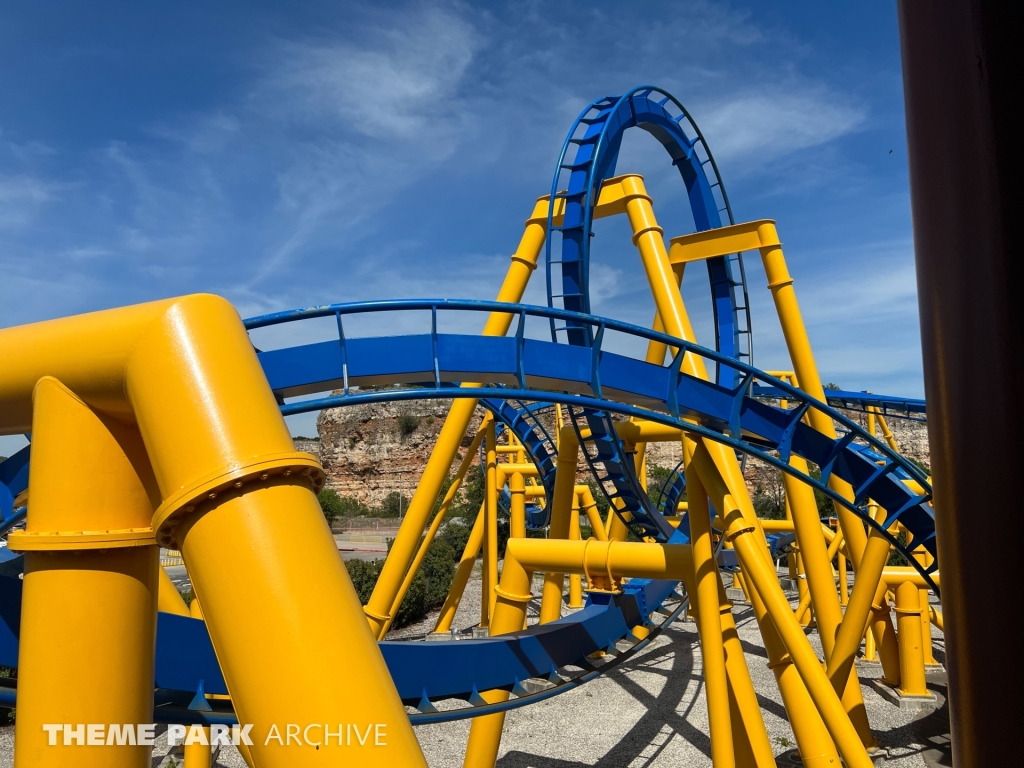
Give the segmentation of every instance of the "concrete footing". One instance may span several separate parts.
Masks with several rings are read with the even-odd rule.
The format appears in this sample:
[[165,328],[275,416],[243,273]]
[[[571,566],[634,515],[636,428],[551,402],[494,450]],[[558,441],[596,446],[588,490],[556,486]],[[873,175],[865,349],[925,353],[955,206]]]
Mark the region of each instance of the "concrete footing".
[[937,709],[937,699],[934,694],[920,695],[908,695],[897,691],[899,707],[902,711],[921,712],[931,712]]

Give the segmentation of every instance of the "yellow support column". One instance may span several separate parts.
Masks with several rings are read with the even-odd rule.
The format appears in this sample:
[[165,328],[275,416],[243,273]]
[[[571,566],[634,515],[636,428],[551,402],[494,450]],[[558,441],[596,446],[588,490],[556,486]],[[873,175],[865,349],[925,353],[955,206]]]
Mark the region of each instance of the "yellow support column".
[[[533,573],[524,569],[507,551],[500,584],[495,590],[497,597],[491,631],[492,636],[520,630],[525,624],[527,607],[532,599],[531,588]],[[495,768],[505,717],[505,712],[473,718],[463,764],[464,768]],[[509,699],[509,692],[500,689],[482,692],[481,696],[489,704]]]
[[840,591],[840,604],[844,607],[848,605],[849,597],[849,589],[847,563],[847,558],[841,553],[837,554],[839,569]]
[[743,648],[732,613],[732,606],[719,577],[719,609],[729,686],[731,719],[735,748],[735,758],[738,768],[776,768],[773,749],[768,737],[759,702],[749,673]]
[[[825,402],[825,395],[783,253],[774,221],[760,220],[672,239],[673,263],[679,263],[748,250],[756,250],[760,252],[785,339],[800,387],[811,396]],[[847,542],[848,551],[859,580],[875,586],[882,576],[861,566],[868,539],[885,542],[884,538],[873,533],[870,537],[865,535],[863,525],[854,513],[841,506],[837,509],[839,520]],[[812,409],[808,415],[812,426],[830,438],[836,438],[834,425],[826,414]],[[829,481],[832,488],[847,499],[852,499],[851,488],[837,477],[832,476]],[[859,623],[861,617],[856,615],[854,623]],[[878,616],[878,627],[882,619]]]
[[[18,672],[19,679],[14,762],[17,768],[45,765],[57,768],[141,768],[150,764],[151,746],[105,746],[106,724],[143,724],[152,722],[159,551],[150,528],[155,483],[138,430],[98,415],[55,378],[41,378],[35,389],[27,530],[10,535],[11,549],[25,552]],[[90,723],[104,724],[98,743],[84,731]],[[66,731],[50,736],[43,726],[68,723]]]
[[[578,609],[583,607],[582,590],[582,578],[580,574],[572,573],[569,577],[569,608]],[[578,495],[574,493],[571,514],[569,533],[570,540],[581,540],[580,525],[580,513]]]
[[[626,205],[627,213],[655,301],[656,308],[667,333],[689,341],[696,340],[674,277],[674,273],[652,207],[641,180],[633,178],[631,194]],[[828,765],[829,759],[838,762],[838,756],[812,706],[807,691],[799,677],[786,674],[786,664],[775,671],[796,731],[805,729],[801,749],[807,765]],[[735,455],[719,444],[709,444],[705,450],[715,458],[715,474],[720,468],[726,473],[728,487],[749,505],[749,499]],[[771,644],[780,652],[772,623],[777,621],[774,615],[766,622],[767,610],[757,611],[766,595],[758,596],[757,592],[771,588],[763,581],[747,594],[759,615],[766,648]],[[684,372],[707,380],[707,372],[702,358],[686,353],[682,363]],[[769,594],[784,603],[786,612],[806,646],[805,650],[813,655],[772,573],[773,591]],[[841,729],[843,724],[836,721],[832,710],[828,708],[826,721]],[[852,752],[848,765],[865,765]],[[815,701],[821,709],[828,696],[818,691],[821,702]],[[848,726],[849,721],[838,700],[837,704]],[[709,479],[702,470],[701,477],[707,488]],[[850,752],[848,743],[844,740],[844,757]],[[768,563],[766,547],[762,559]],[[858,738],[858,747],[867,759]],[[745,575],[748,565],[742,564]],[[856,732],[851,725],[850,730],[856,737]]]
[[598,540],[607,540],[608,536],[606,532],[604,521],[601,520],[597,507],[596,501],[591,491],[589,486],[583,486],[579,489],[581,504],[584,514],[586,515],[592,530],[592,536]]
[[873,633],[869,631],[865,635],[864,655],[863,657],[865,661],[878,661],[878,657]]
[[900,660],[900,673],[901,681],[899,691],[901,699],[923,699],[934,700],[934,696],[927,689],[921,627],[921,609],[919,599],[919,589],[910,581],[899,584],[896,590],[896,606]]
[[158,611],[185,616],[189,616],[189,609],[178,591],[164,569],[161,567],[158,573],[159,580],[158,593]]
[[526,538],[525,507],[525,481],[521,472],[513,472],[509,480],[510,498],[510,536],[514,538]]
[[919,590],[919,598],[921,609],[922,635],[925,666],[938,666],[938,663],[933,654],[933,647],[931,632],[931,622],[929,608],[930,608],[929,601],[930,591],[924,587]]
[[[552,506],[548,533],[549,539],[569,539],[572,506],[575,495],[575,482],[579,445],[574,429],[570,426],[564,426],[559,431],[558,459],[553,497],[550,501]],[[545,574],[539,623],[547,623],[561,618],[562,592],[564,585],[564,573],[549,572]]]
[[498,582],[498,537],[497,500],[499,490],[497,486],[496,429],[495,424],[492,420],[488,422],[486,433],[486,494],[487,514],[485,526],[485,591],[482,603],[486,609],[488,623],[494,602],[494,588]]
[[211,768],[212,760],[212,748],[210,744],[210,728],[202,727],[194,732],[190,729],[183,748],[184,754],[184,768]]
[[[316,458],[296,450],[238,312],[227,301],[210,295],[196,295],[0,330],[5,369],[0,381],[0,432],[29,431],[21,422],[30,409],[32,387],[45,375],[55,375],[88,405],[139,428],[159,491],[159,506],[151,521],[158,543],[181,552],[204,610],[210,637],[239,719],[264,732],[273,723],[366,721],[385,724],[391,758],[418,766],[426,765],[403,707],[361,609],[314,493],[324,478]],[[318,753],[264,746],[258,739],[251,752],[262,768],[295,768],[334,758],[336,745],[324,745]],[[329,664],[317,650],[334,644],[345,647],[353,665],[344,669]],[[287,688],[268,689],[261,677],[271,663],[291,682]],[[369,751],[352,763],[374,760]],[[156,574],[153,570],[152,599],[156,598]],[[152,696],[152,675],[145,681]]]
[[685,470],[689,505],[688,513],[696,585],[697,621],[700,639],[710,730],[713,768],[732,768],[736,765],[731,722],[728,679],[720,613],[718,568],[714,556],[711,541],[710,511],[705,491],[696,472],[689,467]]
[[[365,610],[371,628],[377,639],[381,638],[388,618],[388,614],[412,561],[431,512],[477,407],[477,399],[456,399],[452,404],[402,523]],[[521,302],[527,284],[537,265],[537,260],[546,236],[547,201],[541,198],[527,224],[496,300],[507,303]],[[507,313],[491,313],[483,331],[484,336],[504,336],[510,328],[514,315]],[[473,387],[477,384],[467,383],[462,386]]]
[[484,532],[485,502],[480,508],[463,552],[445,602],[442,607],[434,629],[434,633],[445,633],[451,631],[451,625],[483,544]]
[[[843,621],[838,632],[833,652],[828,662],[828,675],[836,691],[842,693],[847,686],[856,655],[869,623],[877,618],[882,625],[875,634],[876,642],[891,643],[892,636],[884,630],[884,625],[892,626],[888,621],[888,607],[885,601],[885,581],[876,587],[869,582],[861,582],[857,572],[854,585]],[[871,571],[883,572],[889,554],[889,548],[869,546],[861,564]],[[886,671],[886,680],[891,682],[892,669]],[[882,655],[884,666],[886,656]]]
[[691,459],[717,510],[721,510],[726,526],[726,535],[731,538],[744,571],[751,582],[752,604],[758,616],[770,664],[776,674],[804,764],[810,766],[838,765],[839,755],[850,768],[871,768],[872,763],[860,738],[835,691],[831,687],[818,659],[802,631],[778,583],[752,509],[745,509],[749,502],[741,504],[729,493],[729,487],[718,463],[714,461],[704,441],[698,441]]

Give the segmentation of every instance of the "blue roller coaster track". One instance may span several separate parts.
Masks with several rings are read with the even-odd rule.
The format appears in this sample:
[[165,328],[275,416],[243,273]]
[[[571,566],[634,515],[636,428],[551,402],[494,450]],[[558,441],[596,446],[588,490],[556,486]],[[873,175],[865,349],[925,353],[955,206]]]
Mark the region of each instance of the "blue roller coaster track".
[[[563,146],[552,183],[551,200],[565,200],[562,223],[554,227],[552,204],[545,256],[548,308],[477,301],[418,300],[339,304],[278,313],[246,320],[249,331],[316,318],[335,318],[338,336],[326,341],[258,352],[259,360],[285,415],[364,403],[461,397],[477,399],[524,443],[550,499],[556,459],[555,443],[542,418],[555,403],[565,407],[599,486],[635,533],[662,541],[687,542],[688,525],[671,528],[661,511],[673,514],[686,485],[679,467],[654,503],[644,492],[631,457],[615,433],[616,418],[645,419],[700,435],[794,475],[860,516],[907,556],[906,547],[886,532],[898,520],[912,533],[914,544],[936,554],[930,487],[920,470],[831,406],[921,418],[924,403],[863,393],[829,392],[826,404],[752,367],[751,330],[743,262],[738,254],[707,260],[716,333],[715,350],[590,313],[589,264],[592,218],[600,185],[614,173],[624,131],[635,126],[652,134],[665,148],[683,179],[697,231],[735,223],[718,169],[699,129],[679,102],[661,89],[645,86],[591,103],[576,120]],[[577,687],[637,652],[686,607],[675,582],[634,579],[617,595],[590,595],[584,610],[552,623],[493,638],[424,643],[383,641],[380,646],[402,700],[417,711],[409,716],[418,723],[462,718],[523,706]],[[165,722],[200,723],[235,722],[229,706],[205,695],[228,693],[203,621],[168,614],[159,614],[156,658],[157,718]],[[17,667],[22,558],[0,547],[0,665]],[[430,313],[422,334],[354,339],[345,335],[344,320],[353,315],[393,311]],[[437,332],[437,314],[444,311],[513,313],[519,318],[515,334],[504,338]],[[0,464],[0,536],[25,519],[25,508],[14,505],[28,484],[29,446]],[[604,350],[606,330],[679,349],[668,365],[649,363]],[[716,382],[702,381],[680,372],[679,359],[688,352],[715,363]],[[820,411],[832,419],[842,434],[834,441],[801,422],[808,409]],[[821,467],[821,479],[797,472],[788,462],[794,452]],[[511,691],[515,697],[501,704],[485,704],[478,692],[497,688]],[[852,502],[835,494],[826,484],[833,474],[855,489]],[[15,705],[16,678],[0,679],[0,704]],[[551,342],[526,336],[530,317],[547,326]],[[875,523],[865,510],[869,497],[889,512],[889,519]],[[530,528],[548,525],[548,510],[537,505],[530,510]],[[439,712],[432,702],[460,698],[470,706]],[[528,695],[524,683],[532,678],[548,681],[550,689]],[[597,651],[609,651],[616,660],[601,666],[587,657]],[[631,630],[644,623],[654,630],[647,640],[637,641]],[[930,585],[938,562],[925,569],[908,557]],[[787,410],[773,405],[782,397],[793,406]],[[906,481],[912,479],[925,491],[917,494]],[[582,672],[566,680],[566,667]],[[668,617],[658,626],[647,617]]]
[[[501,399],[574,405],[649,420],[688,431],[756,457],[805,481],[856,513],[907,555],[906,547],[886,533],[897,520],[912,532],[915,544],[935,553],[930,487],[919,469],[836,410],[744,363],[698,345],[615,320],[547,308],[474,301],[424,300],[343,304],[286,312],[247,321],[250,330],[313,318],[335,317],[339,333],[335,340],[259,352],[259,360],[285,415],[367,402],[464,397],[483,399],[500,392]],[[519,691],[529,678],[555,679],[554,671],[573,664],[590,674],[584,658],[595,651],[613,648],[675,592],[674,582],[633,580],[622,595],[602,599],[592,595],[584,611],[550,624],[497,638],[430,643],[381,643],[382,650],[403,700],[420,711],[414,718],[449,719],[478,715],[479,691],[496,688]],[[226,693],[203,622],[161,613],[158,630],[157,678],[164,716],[179,719],[189,712],[196,722],[208,722],[215,715],[181,706],[195,698],[195,692]],[[739,372],[740,385],[733,388],[687,376],[675,364],[658,365],[602,350],[600,328],[675,347]],[[352,338],[343,333],[344,318],[357,314],[413,310],[430,314],[425,333],[390,337]],[[437,332],[437,313],[446,311],[513,312],[519,320],[516,335],[499,338]],[[0,665],[16,666],[21,581],[0,575]],[[596,344],[587,348],[526,337],[527,318],[573,322],[592,333]],[[832,440],[801,422],[809,409],[822,411],[846,432]],[[754,381],[779,389],[795,407],[786,411],[747,395]],[[793,452],[821,466],[821,480],[798,473],[787,461]],[[852,503],[834,493],[826,484],[833,473],[854,487]],[[471,706],[440,713],[431,711],[433,700],[464,698]],[[890,513],[881,524],[871,520],[865,506],[870,497]],[[296,395],[340,390],[340,394],[287,402]],[[15,688],[0,689],[0,701],[14,702]],[[924,569],[909,558],[929,582],[938,563]],[[926,492],[917,495],[903,480],[915,479]],[[532,700],[517,697],[500,706],[511,708]],[[24,466],[13,475],[23,478],[28,456],[17,457]],[[459,386],[462,378],[482,383],[472,388]],[[674,541],[685,541],[685,531],[676,531]],[[579,683],[564,681],[554,691]],[[16,497],[20,491],[16,484],[8,490]],[[12,474],[3,462],[4,478]]]

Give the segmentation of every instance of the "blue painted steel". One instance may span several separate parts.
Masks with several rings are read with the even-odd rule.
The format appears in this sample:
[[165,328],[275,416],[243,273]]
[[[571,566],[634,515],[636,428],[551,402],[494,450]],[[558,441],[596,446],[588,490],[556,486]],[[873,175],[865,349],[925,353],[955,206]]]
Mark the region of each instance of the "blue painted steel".
[[[575,322],[579,328],[590,327],[596,346],[585,348],[525,338],[462,336],[439,333],[433,344],[422,336],[392,337],[388,347],[394,352],[408,346],[408,355],[399,351],[400,362],[389,357],[389,374],[397,381],[421,381],[424,385],[403,395],[399,390],[323,398],[284,406],[283,412],[294,413],[351,402],[428,397],[491,397],[493,388],[460,389],[449,385],[433,386],[427,371],[460,371],[467,380],[505,385],[502,397],[540,400],[649,419],[701,434],[759,458],[803,479],[870,521],[864,509],[837,496],[825,485],[832,472],[853,485],[857,499],[872,498],[891,513],[886,528],[898,518],[914,535],[915,544],[934,552],[934,520],[930,505],[930,488],[922,472],[846,417],[779,380],[712,350],[623,322],[554,309],[488,302],[422,301],[335,306],[303,313],[307,317],[326,312],[346,314],[389,309],[465,309],[509,312]],[[674,365],[660,366],[600,350],[600,328],[607,328],[691,351],[724,367],[736,368],[740,385],[732,389],[681,374]],[[755,378],[784,392],[800,408],[785,412],[747,396],[747,382]],[[871,447],[889,463],[917,479],[928,492],[917,497],[890,470],[880,471],[877,464],[850,446],[855,438]],[[822,411],[850,432],[848,436],[833,441],[799,421],[807,407]],[[273,389],[296,385],[294,377],[279,361],[280,352],[261,352],[260,357]],[[778,450],[783,457],[794,451],[822,467],[821,482],[800,473],[763,449]],[[318,354],[320,344],[282,351],[285,356]],[[529,389],[510,389],[505,381],[522,376]],[[287,320],[280,317],[255,319],[253,328]],[[437,348],[437,359],[425,361],[420,349]],[[364,379],[378,384],[379,378],[368,370]]]
[[[695,433],[751,454],[797,476],[865,517],[865,510],[836,496],[824,483],[832,472],[852,485],[858,499],[873,498],[891,513],[884,528],[897,518],[914,534],[914,541],[934,551],[934,522],[929,504],[931,490],[921,472],[847,418],[788,385],[714,351],[625,323],[560,310],[485,302],[416,301],[334,306],[256,319],[247,324],[254,327],[327,314],[342,315],[387,309],[428,309],[432,314],[431,333],[382,339],[346,339],[349,373],[345,378],[337,341],[258,353],[271,386],[280,396],[284,391],[309,393],[331,389],[340,378],[362,383],[410,384],[409,388],[355,392],[282,406],[282,412],[293,413],[361,402],[459,397],[537,400],[645,418]],[[542,627],[487,640],[413,644],[381,644],[402,696],[412,704],[422,701],[424,688],[430,697],[471,696],[474,690],[514,686],[519,681],[572,662],[621,638],[675,588],[671,582],[632,583],[630,591],[602,606],[594,601],[581,613]],[[679,374],[677,365],[660,366],[606,352],[523,338],[479,337],[437,333],[433,317],[439,309],[502,311],[573,321],[580,328],[605,327],[693,352],[778,388],[802,407],[786,412],[746,396],[744,386],[733,389]],[[218,692],[218,676],[210,672],[215,660],[199,633],[203,622],[161,615],[157,683],[193,693],[201,679],[212,694]],[[21,582],[0,577],[0,664],[15,666]],[[835,441],[798,422],[808,407],[820,410],[850,432]],[[769,451],[795,452],[822,466],[823,481],[800,475]],[[492,384],[515,381],[499,391],[492,386],[462,388],[447,381],[455,377]],[[899,478],[900,471],[920,482],[928,493],[917,497]]]
[[[695,122],[680,102],[665,91],[652,86],[639,86],[620,97],[608,96],[591,103],[575,121],[563,145],[550,189],[551,199],[565,199],[564,219],[560,226],[553,225],[554,204],[549,208],[547,241],[545,249],[548,303],[553,308],[557,298],[567,310],[589,313],[589,260],[592,217],[602,183],[614,174],[623,133],[634,126],[649,132],[665,147],[684,180],[697,232],[734,223],[728,198],[709,147]],[[731,357],[753,362],[749,306],[742,257],[736,254],[707,260],[715,319],[716,349]],[[564,329],[571,344],[589,346],[588,328],[569,320],[562,326],[551,323],[552,337]],[[561,233],[560,258],[552,258],[554,232]],[[560,265],[560,282],[557,287],[552,271],[552,264]],[[736,383],[719,378],[720,383]]]
[[0,523],[7,524],[15,511],[13,506],[14,500],[20,494],[28,488],[28,471],[31,446],[26,446],[0,463]]
[[[503,400],[495,398],[483,398],[480,403],[493,413],[498,420],[513,432],[523,445],[539,472],[541,483],[545,487],[546,498],[551,499],[553,493],[557,451],[554,441],[538,417],[539,413],[552,408],[552,404],[546,403],[525,404],[518,401]],[[527,507],[527,528],[531,530],[541,530],[549,525],[550,506],[530,503]]]
[[[826,389],[825,394],[828,404],[834,407],[866,412],[868,407],[877,408],[883,416],[922,421],[927,412],[925,400],[897,397],[873,393]],[[771,399],[785,398],[786,394],[770,386],[755,385],[752,392],[755,397]]]
[[683,461],[680,461],[672,470],[659,489],[656,504],[662,510],[664,514],[673,515],[677,513],[678,505],[685,493],[686,485]]
[[647,495],[636,472],[633,453],[627,451],[615,430],[615,423],[609,410],[569,406],[568,411],[586,461],[597,481],[598,486],[624,524],[639,538],[650,537],[663,542],[671,537],[674,530]]

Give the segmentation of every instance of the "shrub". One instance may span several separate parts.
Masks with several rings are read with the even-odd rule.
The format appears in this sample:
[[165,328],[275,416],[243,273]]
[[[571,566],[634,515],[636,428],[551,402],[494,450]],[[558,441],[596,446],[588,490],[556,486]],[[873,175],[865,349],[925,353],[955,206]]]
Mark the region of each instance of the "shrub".
[[453,552],[456,559],[461,557],[469,538],[471,531],[471,525],[467,524],[463,518],[455,518],[446,522],[442,527],[438,538],[444,541]]
[[179,590],[179,593],[187,606],[191,606],[190,605],[194,597],[194,593],[191,588],[187,590]]
[[402,437],[406,437],[412,434],[420,426],[420,417],[410,413],[404,413],[399,417],[398,422],[399,430]]
[[335,490],[328,488],[324,488],[316,495],[328,524],[332,524],[336,518],[343,515],[343,500]]
[[[448,537],[438,536],[431,545],[394,619],[392,627],[397,629],[420,620],[432,610],[443,604],[451,585],[461,553],[454,550]],[[365,561],[359,560],[344,561],[361,604],[366,605],[372,593],[383,566],[384,560]],[[445,527],[462,528],[466,526],[454,525]]]
[[453,580],[461,552],[457,553],[444,539],[439,537],[434,540],[430,546],[423,561],[420,571],[425,581],[425,602],[429,609],[443,603]]

